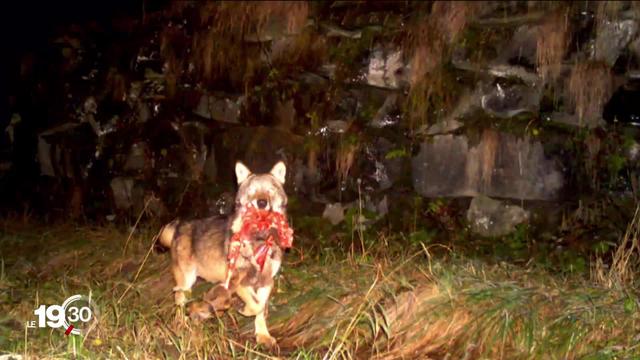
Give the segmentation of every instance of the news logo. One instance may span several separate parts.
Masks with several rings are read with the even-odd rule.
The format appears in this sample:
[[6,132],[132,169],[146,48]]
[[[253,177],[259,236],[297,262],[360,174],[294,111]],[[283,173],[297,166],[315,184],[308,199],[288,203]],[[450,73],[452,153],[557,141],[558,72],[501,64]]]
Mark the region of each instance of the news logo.
[[61,305],[41,305],[33,311],[38,319],[27,323],[27,327],[32,328],[63,328],[66,335],[72,334],[77,335],[83,335],[94,325],[98,317],[98,309],[89,297],[81,295],[73,295],[65,300]]

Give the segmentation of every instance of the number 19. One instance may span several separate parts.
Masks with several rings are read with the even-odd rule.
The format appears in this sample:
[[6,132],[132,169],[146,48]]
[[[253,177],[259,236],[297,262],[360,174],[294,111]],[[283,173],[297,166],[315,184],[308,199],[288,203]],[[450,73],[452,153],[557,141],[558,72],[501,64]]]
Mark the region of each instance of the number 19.
[[[34,312],[35,315],[38,316],[38,326],[41,328],[48,326],[52,328],[58,328],[64,326],[65,317],[64,310],[61,305],[52,305],[48,307],[45,305],[40,305]],[[46,320],[46,326],[44,325]]]

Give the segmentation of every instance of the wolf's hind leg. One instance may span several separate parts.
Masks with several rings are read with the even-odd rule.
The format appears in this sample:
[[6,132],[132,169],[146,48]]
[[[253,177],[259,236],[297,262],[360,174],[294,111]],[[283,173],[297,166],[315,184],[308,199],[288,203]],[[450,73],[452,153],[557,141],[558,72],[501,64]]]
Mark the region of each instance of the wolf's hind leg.
[[176,284],[176,285],[173,289],[175,293],[175,301],[176,305],[181,306],[185,304],[186,300],[184,292],[189,292],[191,289],[197,278],[196,266],[192,258],[192,242],[190,227],[186,227],[180,230],[181,234],[174,239],[172,243],[172,270]]
[[175,295],[175,301],[176,305],[180,306],[184,305],[186,301],[186,297],[184,292],[190,292],[193,285],[197,279],[196,270],[195,266],[189,268],[185,268],[177,265],[172,268],[176,284],[176,285],[173,289]]

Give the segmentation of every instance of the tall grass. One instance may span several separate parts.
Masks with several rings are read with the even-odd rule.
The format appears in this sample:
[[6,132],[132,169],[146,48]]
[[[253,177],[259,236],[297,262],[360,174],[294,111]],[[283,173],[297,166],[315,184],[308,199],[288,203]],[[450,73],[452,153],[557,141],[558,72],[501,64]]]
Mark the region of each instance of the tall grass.
[[617,247],[613,253],[611,264],[606,264],[602,257],[596,258],[592,269],[592,278],[599,284],[608,288],[619,288],[617,289],[633,288],[637,281],[637,275],[640,270],[640,206],[638,206],[635,211],[634,215]]
[[611,71],[606,64],[595,62],[583,62],[575,65],[572,70],[568,83],[568,89],[570,97],[570,103],[574,106],[576,114],[582,123],[585,119],[601,118],[605,103],[611,95],[613,90],[613,77]]
[[[170,98],[174,95],[178,78],[184,74],[194,75],[205,84],[219,86],[219,82],[231,83],[237,90],[249,85],[261,65],[259,60],[260,46],[251,46],[244,41],[250,39],[261,41],[268,40],[270,30],[283,34],[298,34],[306,24],[309,12],[309,4],[305,1],[290,2],[286,1],[252,1],[232,2],[224,1],[196,3],[178,2],[173,5],[171,10],[176,18],[190,18],[189,26],[193,28],[188,31],[178,24],[164,27],[160,37],[162,57],[165,61],[165,75],[167,79],[167,93]],[[314,55],[323,54],[322,43],[307,38],[296,39],[292,48],[288,53],[295,54],[295,60],[316,59]],[[194,13],[198,15],[196,20],[191,17]]]
[[[239,316],[234,309],[201,323],[187,319],[173,305],[171,276],[168,271],[168,254],[153,253],[144,260],[157,229],[139,227],[129,241],[129,251],[125,254],[121,251],[129,232],[112,227],[103,228],[6,224],[0,237],[3,265],[0,280],[0,339],[9,339],[0,346],[5,351],[46,359],[61,358],[124,358],[133,359],[166,358],[189,359],[223,358],[360,359],[444,358],[469,359],[489,358],[496,359],[565,359],[602,356],[629,358],[640,355],[636,329],[638,325],[638,300],[633,285],[637,262],[638,239],[639,215],[637,211],[610,269],[604,274],[622,286],[618,287],[576,275],[561,276],[536,267],[489,263],[480,259],[467,258],[450,252],[436,257],[428,247],[393,257],[360,257],[351,262],[347,254],[318,261],[322,254],[307,256],[302,264],[288,254],[271,301],[268,324],[279,345],[275,350],[262,349],[254,344],[252,319]],[[83,338],[67,338],[58,330],[24,329],[24,321],[32,318],[36,303],[55,304],[74,293],[90,293],[102,310],[98,326]],[[210,286],[201,282],[194,287],[191,301],[197,301]],[[295,245],[306,246],[302,239]]]
[[536,59],[539,75],[546,81],[555,81],[560,74],[563,60],[567,51],[571,33],[569,25],[569,14],[568,9],[562,9],[552,14],[539,29],[537,35]]
[[442,65],[449,54],[451,47],[474,17],[482,2],[461,1],[453,2],[435,1],[432,6],[430,13],[417,18],[414,23],[407,31],[405,43],[405,49],[410,56],[409,65],[410,69],[409,80],[411,86],[408,101],[408,111],[411,128],[415,128],[429,122],[429,113],[435,108],[450,106],[450,90],[447,83],[449,79],[443,73]]

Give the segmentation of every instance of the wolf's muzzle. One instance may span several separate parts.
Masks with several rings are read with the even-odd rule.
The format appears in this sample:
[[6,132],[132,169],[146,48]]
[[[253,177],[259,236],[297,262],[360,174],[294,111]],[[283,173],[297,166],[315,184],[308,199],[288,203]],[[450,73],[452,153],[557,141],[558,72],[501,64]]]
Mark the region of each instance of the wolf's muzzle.
[[258,199],[257,201],[257,205],[259,209],[265,209],[267,207],[268,203],[268,201],[264,199]]

